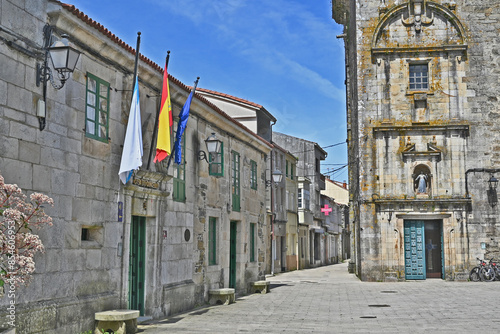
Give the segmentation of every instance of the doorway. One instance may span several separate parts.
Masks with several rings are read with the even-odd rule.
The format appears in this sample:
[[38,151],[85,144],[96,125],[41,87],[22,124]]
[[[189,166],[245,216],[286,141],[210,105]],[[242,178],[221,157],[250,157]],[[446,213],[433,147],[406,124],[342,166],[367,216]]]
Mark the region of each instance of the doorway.
[[444,254],[442,226],[442,220],[419,221],[415,220],[408,220],[404,222],[405,262],[405,275],[406,279],[422,280],[428,278],[444,278]]
[[236,266],[237,232],[237,222],[235,221],[231,221],[230,224],[230,250],[229,273],[229,288],[235,288],[236,284]]
[[281,271],[284,272],[286,271],[286,256],[287,250],[286,241],[286,237],[282,236],[280,239],[281,247],[281,262],[280,260],[281,266]]
[[142,317],[144,314],[144,297],[145,275],[145,251],[146,245],[145,241],[146,231],[146,217],[132,216],[129,262],[129,309],[135,310],[139,310]]
[[426,260],[426,270],[427,278],[444,278],[443,273],[443,248],[442,246],[443,242],[442,225],[440,221],[426,221],[425,224],[425,238]]

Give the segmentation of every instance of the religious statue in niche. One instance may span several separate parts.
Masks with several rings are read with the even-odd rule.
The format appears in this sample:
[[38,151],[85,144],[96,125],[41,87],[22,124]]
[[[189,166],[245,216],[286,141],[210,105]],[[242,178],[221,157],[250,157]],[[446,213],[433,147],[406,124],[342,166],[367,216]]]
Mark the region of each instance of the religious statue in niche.
[[427,176],[421,171],[419,175],[415,178],[416,183],[418,184],[417,189],[417,193],[426,193],[427,187]]
[[429,193],[429,183],[430,179],[429,175],[422,170],[419,171],[421,172],[414,174],[414,182],[415,190],[417,194],[425,194]]

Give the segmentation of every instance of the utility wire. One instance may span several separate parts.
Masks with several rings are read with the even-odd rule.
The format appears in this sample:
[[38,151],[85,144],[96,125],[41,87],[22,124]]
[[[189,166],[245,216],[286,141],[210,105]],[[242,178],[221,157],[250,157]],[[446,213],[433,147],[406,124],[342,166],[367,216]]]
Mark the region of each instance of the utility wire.
[[[346,142],[340,142],[338,143],[322,147],[320,146],[322,149],[334,147],[339,145],[346,144]],[[308,150],[304,150],[296,152],[289,152],[292,154],[304,153],[306,152],[315,151],[315,148]]]

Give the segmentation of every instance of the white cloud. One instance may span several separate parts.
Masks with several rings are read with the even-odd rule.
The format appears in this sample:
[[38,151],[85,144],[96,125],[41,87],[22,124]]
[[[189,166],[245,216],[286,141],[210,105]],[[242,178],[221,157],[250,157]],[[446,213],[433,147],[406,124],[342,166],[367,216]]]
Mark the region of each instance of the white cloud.
[[308,10],[306,6],[298,2],[279,0],[266,1],[262,0],[247,1],[243,0],[219,0],[215,1],[191,0],[150,0],[170,11],[186,17],[196,25],[215,28],[220,43],[235,56],[239,56],[248,61],[255,61],[272,73],[283,76],[290,80],[317,90],[326,97],[343,102],[345,98],[344,88],[335,86],[331,81],[318,72],[330,66],[330,62],[335,52],[342,51],[336,47],[336,42],[333,19],[330,25]]

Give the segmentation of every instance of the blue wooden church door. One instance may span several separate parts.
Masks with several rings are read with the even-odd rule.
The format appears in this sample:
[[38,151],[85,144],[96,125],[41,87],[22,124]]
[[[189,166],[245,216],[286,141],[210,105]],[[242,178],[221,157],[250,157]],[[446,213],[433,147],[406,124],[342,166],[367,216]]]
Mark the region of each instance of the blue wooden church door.
[[425,227],[423,221],[404,221],[404,231],[405,263],[405,278],[418,280],[422,279],[426,279],[425,249]]

